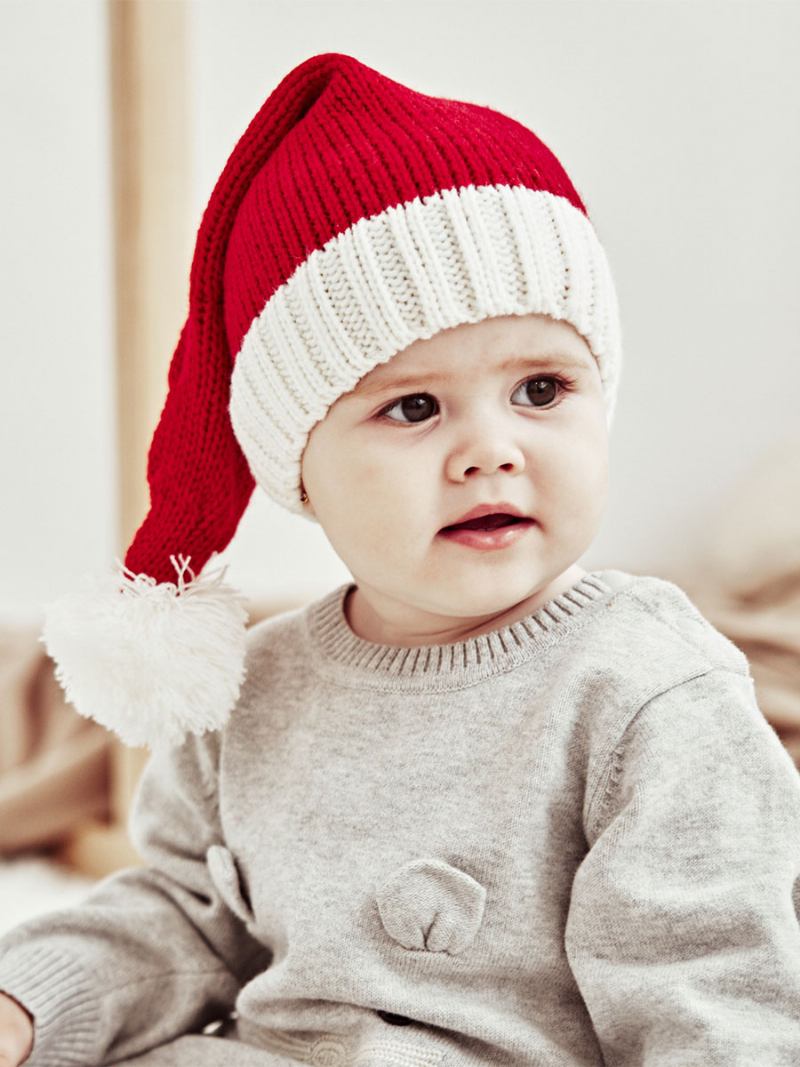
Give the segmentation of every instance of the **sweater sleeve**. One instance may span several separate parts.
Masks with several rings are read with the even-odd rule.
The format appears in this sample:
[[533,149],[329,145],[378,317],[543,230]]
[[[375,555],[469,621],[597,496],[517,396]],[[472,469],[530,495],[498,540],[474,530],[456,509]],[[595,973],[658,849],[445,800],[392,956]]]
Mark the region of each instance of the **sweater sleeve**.
[[119,871],[98,882],[78,905],[37,916],[10,930],[0,941],[0,989],[19,1001],[34,1017],[34,1045],[25,1067],[97,1064],[119,1060],[141,1053],[230,1013],[240,987],[269,960],[268,949],[249,934],[245,920],[234,913],[217,891],[205,854],[211,845],[222,845],[217,798],[218,733],[206,733],[202,738],[191,735],[177,748],[153,752],[142,773],[134,797],[129,826],[130,837],[147,866]]
[[574,878],[565,934],[565,949],[608,1067],[786,1067],[800,1058],[800,775],[774,730],[759,709],[750,675],[716,667],[657,696],[637,711],[612,754],[590,805],[586,825],[589,848]]

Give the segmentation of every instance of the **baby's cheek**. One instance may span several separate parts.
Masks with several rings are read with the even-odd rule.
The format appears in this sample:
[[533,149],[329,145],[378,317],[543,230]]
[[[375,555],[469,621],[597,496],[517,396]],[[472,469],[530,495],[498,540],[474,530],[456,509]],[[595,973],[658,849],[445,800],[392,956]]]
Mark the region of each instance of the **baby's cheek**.
[[376,519],[383,517],[388,521],[394,513],[402,513],[408,507],[407,498],[414,490],[414,478],[408,469],[394,457],[384,455],[374,448],[363,448],[349,457],[348,479],[352,495],[362,506],[362,510],[375,512]]
[[345,481],[339,483],[343,490],[337,504],[347,526],[357,532],[360,540],[368,541],[391,520],[393,502],[389,475],[373,459],[362,456],[354,459],[349,465]]
[[386,493],[391,483],[392,474],[390,465],[380,461],[379,457],[371,450],[365,449],[355,456],[353,466],[359,483],[366,489],[377,495]]
[[583,524],[596,529],[604,514],[608,500],[609,492],[609,475],[607,463],[601,461],[601,457],[595,455],[592,462],[584,467],[580,488],[575,498],[580,504],[580,514],[579,519]]

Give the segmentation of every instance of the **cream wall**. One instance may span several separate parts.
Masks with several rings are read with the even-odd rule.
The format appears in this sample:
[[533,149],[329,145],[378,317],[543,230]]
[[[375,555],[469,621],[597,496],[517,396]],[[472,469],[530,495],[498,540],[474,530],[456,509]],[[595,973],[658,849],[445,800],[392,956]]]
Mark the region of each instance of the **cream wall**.
[[[656,572],[670,570],[701,534],[716,504],[757,456],[796,427],[800,384],[796,250],[800,242],[796,178],[800,163],[796,45],[800,31],[800,4],[777,2],[503,2],[246,3],[241,0],[194,0],[189,9],[194,181],[190,208],[194,228],[234,141],[267,95],[294,64],[319,51],[344,51],[423,91],[474,100],[507,112],[530,125],[561,158],[582,196],[611,260],[621,300],[625,362],[611,445],[611,495],[603,529],[582,564]],[[42,600],[74,586],[79,575],[109,564],[116,552],[116,467],[114,429],[107,62],[104,11],[101,1],[7,0],[0,7],[0,106],[3,122],[0,360],[0,474],[4,514],[0,539],[0,611],[37,610]],[[348,577],[318,527],[278,509],[259,489],[225,557],[231,579],[252,594],[307,598]]]
[[0,473],[2,520],[0,524],[0,615],[36,615],[42,601],[74,585],[80,575],[116,553],[116,449],[113,384],[111,224],[108,97],[105,9],[99,0],[64,3],[42,0],[5,0],[0,5],[0,126],[3,135],[0,175]]

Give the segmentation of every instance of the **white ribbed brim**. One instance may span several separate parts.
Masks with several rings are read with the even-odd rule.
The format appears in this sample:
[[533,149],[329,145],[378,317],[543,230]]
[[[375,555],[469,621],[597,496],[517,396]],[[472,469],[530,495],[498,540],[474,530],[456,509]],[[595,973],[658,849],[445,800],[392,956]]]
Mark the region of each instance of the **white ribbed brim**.
[[493,316],[538,313],[569,322],[583,336],[597,360],[603,386],[609,429],[613,418],[622,358],[618,301],[606,255],[588,218],[563,197],[521,186],[489,185],[446,190],[393,207],[378,215],[361,220],[312,253],[268,301],[244,337],[232,374],[230,412],[233,429],[257,483],[271,498],[294,513],[305,515],[299,494],[302,454],[311,430],[339,397],[351,391],[364,375],[416,341],[428,338],[441,330]]

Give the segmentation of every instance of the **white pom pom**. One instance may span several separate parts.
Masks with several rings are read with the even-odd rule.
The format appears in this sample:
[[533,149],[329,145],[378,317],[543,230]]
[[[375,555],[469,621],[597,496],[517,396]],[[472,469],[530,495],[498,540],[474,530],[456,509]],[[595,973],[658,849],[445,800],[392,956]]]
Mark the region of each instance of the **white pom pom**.
[[[179,575],[177,583],[158,583],[150,575],[135,575],[117,560],[118,572],[105,577],[88,577],[82,590],[46,605],[42,641],[56,664],[55,675],[78,712],[115,732],[129,746],[171,747],[182,743],[188,733],[200,734],[223,727],[238,698],[245,671],[247,613],[242,595],[222,582],[226,569],[196,579],[188,566],[191,557],[169,557]],[[183,579],[187,569],[191,577],[188,584]]]

